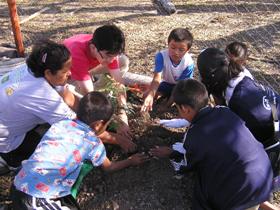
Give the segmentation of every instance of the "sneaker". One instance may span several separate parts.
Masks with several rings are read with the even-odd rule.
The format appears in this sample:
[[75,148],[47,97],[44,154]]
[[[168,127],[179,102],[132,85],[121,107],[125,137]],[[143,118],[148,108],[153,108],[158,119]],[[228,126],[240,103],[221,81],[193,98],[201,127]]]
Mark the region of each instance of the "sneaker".
[[184,176],[185,175],[178,172],[177,171],[173,177],[174,178],[178,180],[181,180]]

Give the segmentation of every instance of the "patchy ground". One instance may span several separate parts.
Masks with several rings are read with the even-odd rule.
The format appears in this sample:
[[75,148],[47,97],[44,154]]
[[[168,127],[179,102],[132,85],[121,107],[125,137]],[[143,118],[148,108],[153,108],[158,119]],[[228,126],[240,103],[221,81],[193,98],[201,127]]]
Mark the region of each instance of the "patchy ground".
[[[126,53],[130,59],[130,71],[150,75],[153,68],[153,59],[156,51],[165,48],[168,34],[174,27],[188,27],[192,32],[195,39],[191,52],[195,60],[199,52],[206,47],[213,46],[224,48],[230,41],[237,40],[245,42],[250,48],[250,57],[248,64],[256,78],[265,84],[271,85],[274,89],[280,91],[279,83],[280,79],[279,66],[280,52],[280,1],[270,0],[259,0],[249,1],[237,0],[233,1],[219,0],[203,0],[173,1],[177,9],[177,14],[166,16],[158,14],[152,1],[128,0],[112,0],[104,1],[98,0],[82,1],[58,0],[35,1],[17,0],[18,10],[21,21],[42,9],[48,7],[43,13],[21,25],[26,52],[30,52],[31,43],[42,38],[48,38],[58,41],[77,33],[90,33],[98,26],[108,23],[113,23],[122,28],[126,36]],[[173,173],[168,160],[152,160],[142,166],[130,168],[111,174],[105,174],[100,170],[95,170],[87,177],[78,200],[83,209],[140,209],[191,209],[192,173],[180,180],[173,179]],[[136,142],[140,151],[145,151],[154,145],[169,145],[182,138],[183,130],[168,130],[157,125],[155,119],[164,118],[171,118],[176,116],[176,110],[172,109],[170,113],[164,114],[152,113],[150,118],[140,116],[138,111],[140,102],[130,96],[129,101],[135,106],[136,116],[131,117],[130,124],[134,132]],[[0,1],[0,43],[13,43],[6,1]],[[0,184],[0,204],[9,203],[8,193],[11,177],[1,177]],[[126,157],[118,148],[113,148],[111,153],[114,160]],[[280,203],[279,194],[275,194],[275,202]]]

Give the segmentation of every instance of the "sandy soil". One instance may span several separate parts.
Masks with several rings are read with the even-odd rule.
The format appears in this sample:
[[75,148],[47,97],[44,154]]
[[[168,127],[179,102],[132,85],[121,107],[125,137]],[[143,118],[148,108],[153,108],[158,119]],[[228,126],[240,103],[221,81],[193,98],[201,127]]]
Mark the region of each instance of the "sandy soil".
[[[191,52],[195,61],[199,52],[206,47],[214,46],[224,48],[227,43],[234,40],[246,42],[250,49],[250,57],[248,65],[255,77],[265,84],[269,84],[276,90],[280,91],[279,80],[280,82],[279,63],[280,0],[265,0],[243,1],[203,0],[173,1],[178,13],[168,16],[159,14],[152,1],[128,0],[115,0],[103,1],[99,0],[63,1],[56,0],[36,1],[18,0],[18,11],[22,20],[43,8],[50,7],[45,12],[33,19],[22,24],[21,27],[27,54],[33,42],[42,38],[49,38],[56,41],[60,41],[74,34],[81,33],[91,33],[98,26],[108,23],[113,23],[121,27],[126,36],[126,53],[130,59],[130,71],[148,75],[152,75],[154,54],[158,51],[165,48],[168,34],[174,27],[188,27],[192,32],[195,38]],[[111,174],[106,174],[98,169],[92,172],[85,181],[78,199],[83,209],[168,209],[191,209],[192,186],[193,174],[189,174],[179,181],[175,177],[168,160],[153,160],[141,166],[131,168]],[[152,112],[149,120],[137,114],[140,102],[131,96],[128,101],[135,106],[136,116],[131,116],[130,124],[134,131],[135,141],[138,145],[140,151],[144,151],[155,145],[169,145],[182,138],[184,130],[169,130],[158,126],[155,121],[160,118],[172,118],[177,114],[174,108],[169,113],[163,114]],[[6,1],[0,1],[0,43],[13,43]],[[0,178],[0,204],[9,203],[8,190],[11,180],[10,176]],[[120,159],[125,157],[118,148],[112,148],[111,159]],[[275,194],[275,202],[280,203],[279,194]]]

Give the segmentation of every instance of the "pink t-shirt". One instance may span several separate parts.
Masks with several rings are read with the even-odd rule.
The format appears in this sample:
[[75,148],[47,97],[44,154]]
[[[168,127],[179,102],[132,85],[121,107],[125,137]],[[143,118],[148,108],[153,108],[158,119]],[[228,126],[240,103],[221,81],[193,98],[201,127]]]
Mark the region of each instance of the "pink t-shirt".
[[[71,53],[72,58],[71,77],[74,81],[75,80],[81,81],[90,80],[90,77],[89,70],[99,65],[100,64],[98,60],[90,55],[89,46],[88,48],[89,43],[92,38],[92,34],[80,34],[71,37],[65,40],[64,41],[63,43],[68,49]],[[109,70],[114,70],[119,69],[119,66],[118,57],[115,57],[112,62],[108,65]]]

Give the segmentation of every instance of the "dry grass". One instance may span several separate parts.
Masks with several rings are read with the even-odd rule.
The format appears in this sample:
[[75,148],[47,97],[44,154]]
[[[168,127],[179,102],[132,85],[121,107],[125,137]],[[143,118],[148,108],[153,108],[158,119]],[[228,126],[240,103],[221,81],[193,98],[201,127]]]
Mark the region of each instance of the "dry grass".
[[[187,0],[183,1],[177,0],[173,1],[177,9],[177,14],[169,16],[163,16],[158,14],[152,2],[147,0],[142,1],[138,0],[110,0],[106,1],[96,0],[81,1],[59,0],[33,1],[17,0],[18,10],[21,19],[25,18],[45,7],[51,8],[33,19],[21,25],[26,52],[30,51],[31,44],[35,41],[42,38],[48,38],[58,41],[78,33],[92,33],[96,27],[108,23],[113,23],[121,27],[127,38],[126,53],[130,59],[130,71],[151,75],[153,68],[153,61],[156,51],[165,48],[168,34],[174,27],[188,27],[192,32],[195,38],[191,52],[195,60],[200,51],[207,47],[213,46],[223,48],[230,42],[234,40],[244,41],[250,48],[250,56],[248,65],[255,77],[263,83],[272,86],[275,90],[280,91],[280,74],[279,70],[280,64],[280,0],[253,0],[249,1],[239,0],[228,1],[224,0]],[[142,176],[147,179],[147,184],[143,185],[133,178],[132,180],[139,190],[134,190],[133,186],[127,185],[123,187],[115,183],[113,179],[120,180],[122,176],[134,177],[136,173],[128,170],[107,179],[107,184],[111,184],[111,194],[105,194],[109,198],[97,209],[115,208],[116,204],[112,202],[108,204],[109,200],[116,200],[121,198],[129,200],[129,204],[123,204],[123,209],[168,209],[171,205],[174,209],[189,208],[189,194],[179,198],[168,206],[163,199],[155,197],[156,193],[162,193],[165,184],[175,185],[171,180],[160,176],[161,180],[152,181],[158,177],[151,172],[165,172],[164,163],[158,170],[153,164],[146,167],[147,173],[136,168],[137,177]],[[6,1],[0,0],[0,43],[13,43]],[[116,193],[124,187],[136,193],[140,191],[141,198],[136,196],[127,197],[125,189],[119,193]],[[166,189],[175,194],[178,190],[183,192],[185,189],[174,186],[174,190]],[[279,194],[275,194],[277,203],[279,201]],[[166,141],[167,135],[161,139]],[[162,185],[162,189],[154,184]],[[1,185],[0,190],[6,188]],[[148,177],[149,171],[153,174]],[[159,203],[152,202],[153,199]],[[156,190],[152,194],[151,190]],[[145,195],[148,191],[149,196]],[[170,171],[166,174],[170,175]]]
[[[188,27],[192,32],[195,38],[195,41],[191,50],[195,58],[202,49],[210,46],[214,46],[224,48],[226,44],[234,40],[244,41],[249,46],[252,59],[249,60],[249,64],[255,76],[264,83],[272,85],[277,90],[279,90],[279,53],[280,5],[279,1],[272,0],[260,1],[262,0],[246,1],[238,0],[232,1],[212,0],[194,1],[196,0],[180,1],[173,1],[177,9],[177,14],[169,16],[164,16],[158,15],[151,1],[146,0],[142,1],[137,0],[133,1],[116,0],[106,1],[72,1],[68,0],[62,1],[26,1],[21,0],[17,1],[20,18],[23,19],[31,15],[37,11],[45,7],[51,8],[33,19],[23,24],[22,29],[24,39],[24,43],[29,53],[32,42],[42,38],[49,38],[58,41],[77,33],[91,33],[97,27],[103,24],[110,23],[116,24],[124,30],[127,42],[126,52],[131,60],[131,71],[151,74],[153,67],[153,60],[155,52],[166,47],[166,40],[169,33],[174,27]],[[3,42],[13,43],[7,9],[6,1],[1,1],[0,20],[1,28],[0,43]]]

